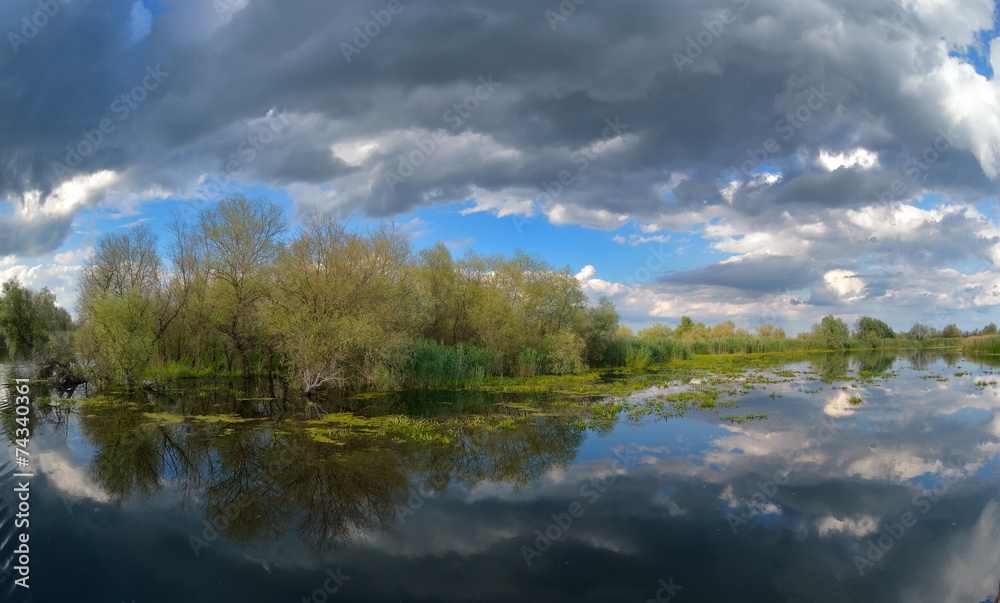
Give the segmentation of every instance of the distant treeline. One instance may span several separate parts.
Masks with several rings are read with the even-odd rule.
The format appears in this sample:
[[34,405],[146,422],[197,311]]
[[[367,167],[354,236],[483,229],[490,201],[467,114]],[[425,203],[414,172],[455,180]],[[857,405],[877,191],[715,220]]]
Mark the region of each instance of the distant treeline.
[[[71,339],[64,333],[74,326],[48,290],[35,293],[12,281],[5,284],[0,302],[0,331],[11,355],[28,356],[43,350],[59,366],[69,366],[95,383],[134,385],[147,378],[207,374],[285,374],[307,392],[326,386],[367,385],[384,388],[457,384],[490,376],[523,376],[575,373],[590,367],[627,367],[634,370],[693,355],[798,351],[933,344],[934,338],[967,336],[951,324],[939,332],[920,324],[899,335],[881,320],[863,316],[852,329],[842,320],[829,315],[793,340],[775,325],[759,325],[752,334],[728,320],[710,327],[684,316],[676,328],[658,324],[635,333],[620,324],[617,310],[606,297],[591,306],[569,267],[558,269],[520,250],[511,256],[470,253],[456,259],[443,243],[414,253],[407,234],[387,224],[365,232],[351,232],[329,214],[308,215],[297,233],[287,233],[282,209],[267,200],[235,195],[200,213],[192,224],[178,218],[168,228],[171,238],[161,258],[157,237],[144,225],[103,236],[82,271],[77,325]],[[976,335],[997,333],[992,323]]]

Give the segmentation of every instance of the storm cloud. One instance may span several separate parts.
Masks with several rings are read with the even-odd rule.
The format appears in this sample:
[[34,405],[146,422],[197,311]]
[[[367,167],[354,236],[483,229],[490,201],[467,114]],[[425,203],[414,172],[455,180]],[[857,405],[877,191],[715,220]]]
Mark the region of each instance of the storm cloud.
[[[166,198],[197,204],[229,185],[262,185],[287,191],[298,206],[387,218],[429,206],[471,201],[470,211],[546,216],[550,221],[613,230],[627,223],[655,225],[662,230],[690,229],[711,239],[710,225],[735,224],[749,232],[784,227],[784,222],[844,224],[849,212],[907,204],[927,194],[967,209],[995,197],[1000,164],[1000,91],[990,69],[979,74],[966,57],[996,55],[996,45],[980,34],[994,28],[995,8],[990,0],[925,0],[905,5],[888,0],[710,0],[560,3],[378,0],[327,4],[310,0],[246,0],[143,2],[73,0],[35,26],[38,3],[18,0],[0,7],[0,32],[9,32],[0,58],[0,200],[9,207],[0,228],[0,253],[33,257],[57,249],[68,237],[68,224],[81,210]],[[665,282],[734,287],[755,293],[807,286],[842,261],[813,255],[782,274],[759,279],[723,263],[665,277]],[[949,237],[950,246],[925,252],[868,233],[859,239],[876,254],[898,253],[924,266],[971,256],[997,260],[995,237]],[[762,269],[783,269],[774,258],[758,260]],[[759,248],[758,252],[781,256],[780,248]],[[940,225],[953,236],[954,220]]]

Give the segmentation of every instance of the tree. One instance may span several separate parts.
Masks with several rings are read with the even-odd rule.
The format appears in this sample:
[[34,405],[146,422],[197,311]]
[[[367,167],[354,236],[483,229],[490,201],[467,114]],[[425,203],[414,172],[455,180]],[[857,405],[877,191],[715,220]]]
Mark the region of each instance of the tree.
[[157,238],[145,223],[122,232],[106,234],[98,241],[93,255],[86,261],[82,277],[82,288],[83,298],[95,291],[106,292],[120,296],[134,289],[142,291],[151,291],[159,288],[161,273],[161,262],[157,252]]
[[857,320],[855,326],[855,337],[864,341],[872,347],[876,347],[881,339],[894,339],[896,336],[895,332],[883,321],[870,317],[864,316]]
[[261,339],[257,312],[258,304],[266,298],[268,290],[264,277],[281,249],[280,238],[286,230],[281,208],[273,203],[262,198],[249,199],[242,195],[234,195],[223,199],[215,208],[202,211],[199,222],[201,239],[205,247],[208,274],[214,285],[212,299],[213,310],[212,321],[215,330],[224,336],[233,347],[241,362],[243,374],[246,378],[252,375],[252,352]]
[[931,338],[933,336],[932,329],[927,325],[917,322],[911,328],[906,334],[909,339],[919,341]]
[[821,321],[814,330],[823,341],[825,346],[829,349],[834,350],[840,350],[845,348],[849,337],[850,331],[848,325],[842,320],[830,315],[826,315]]
[[706,329],[704,323],[694,323],[690,317],[682,315],[679,326],[674,330],[673,337],[677,339],[691,340],[692,339],[702,338],[706,336]]
[[997,334],[998,330],[997,325],[992,322],[986,325],[982,331],[982,335],[993,335]]
[[157,239],[145,224],[123,232],[105,235],[98,242],[94,254],[86,261],[81,277],[82,289],[79,302],[81,325],[76,342],[79,353],[90,366],[89,373],[99,381],[115,381],[131,386],[135,384],[155,354],[155,344],[169,323],[162,290],[161,263],[156,249]]
[[620,317],[615,306],[609,298],[602,296],[598,301],[597,306],[588,308],[583,313],[577,330],[586,343],[586,360],[591,365],[606,364],[609,360],[609,352],[614,344],[619,325]]
[[561,329],[545,336],[542,346],[546,361],[548,371],[553,374],[559,375],[579,372],[586,368],[583,359],[586,344],[580,336],[568,329]]
[[767,323],[756,326],[756,335],[761,338],[784,339],[786,338],[785,331],[781,328],[775,326],[772,324]]
[[735,322],[728,320],[715,325],[709,330],[708,337],[713,338],[724,338],[733,337],[735,333]]
[[67,312],[56,305],[54,295],[45,288],[37,293],[24,287],[15,279],[4,282],[0,296],[0,334],[11,356],[17,358],[29,358],[47,344],[54,333],[69,330],[71,321]]
[[638,337],[642,338],[651,337],[656,337],[669,338],[674,334],[674,330],[668,325],[657,322],[652,326],[638,331]]
[[77,337],[77,346],[84,358],[95,361],[90,373],[98,382],[121,383],[130,388],[135,386],[155,353],[156,331],[154,323],[149,320],[149,297],[140,290],[132,287],[120,295],[108,291],[92,293],[86,301],[86,317]]
[[405,279],[410,252],[409,239],[395,228],[381,227],[365,235],[350,234],[329,214],[316,214],[307,218],[298,237],[278,255],[272,278],[276,291],[267,304],[264,324],[292,372],[297,374],[307,394],[328,383],[342,386],[347,380],[376,381],[387,366],[396,374],[403,369],[392,364],[401,358],[402,338],[415,327],[416,314]]
[[959,338],[963,336],[962,332],[955,323],[946,325],[942,331],[941,336],[945,338]]

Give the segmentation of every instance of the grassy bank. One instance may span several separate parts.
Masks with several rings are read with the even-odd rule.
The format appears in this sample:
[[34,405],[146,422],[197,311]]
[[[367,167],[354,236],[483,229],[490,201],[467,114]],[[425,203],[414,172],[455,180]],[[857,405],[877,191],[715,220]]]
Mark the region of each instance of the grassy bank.
[[963,351],[974,354],[1000,354],[1000,335],[986,335],[967,338],[963,341],[962,346]]
[[[803,358],[803,354],[834,351],[822,339],[771,339],[755,337],[734,337],[685,341],[664,337],[645,337],[621,340],[614,349],[608,350],[605,366],[569,371],[571,365],[529,348],[520,353],[511,368],[493,350],[465,344],[450,346],[424,340],[414,341],[407,361],[398,366],[399,373],[386,383],[356,384],[353,388],[384,390],[415,389],[479,389],[490,391],[519,393],[539,391],[554,391],[587,395],[605,393],[609,386],[601,381],[601,375],[609,371],[623,370],[634,375],[634,380],[651,370],[661,371],[669,364],[703,358],[713,364],[731,364],[714,358],[732,356],[761,356],[778,357],[786,361]],[[846,350],[960,347],[972,353],[1000,353],[1000,336],[985,336],[965,339],[931,339],[919,341],[903,339],[883,339],[872,343],[849,339]],[[144,379],[157,383],[199,378],[235,378],[240,376],[240,370],[227,370],[221,366],[193,366],[187,363],[173,361],[147,369]]]

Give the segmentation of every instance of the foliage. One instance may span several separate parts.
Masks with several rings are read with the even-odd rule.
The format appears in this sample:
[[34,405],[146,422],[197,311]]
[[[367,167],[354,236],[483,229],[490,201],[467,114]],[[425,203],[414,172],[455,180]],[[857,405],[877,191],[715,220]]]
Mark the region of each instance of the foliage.
[[906,334],[908,338],[916,341],[920,341],[932,338],[936,336],[932,328],[924,324],[916,322]]
[[416,340],[412,346],[412,362],[407,383],[414,386],[434,388],[466,382],[470,380],[480,380],[494,374],[495,356],[492,350],[463,344],[453,346],[442,344],[429,340]]
[[963,349],[968,352],[978,354],[1000,354],[1000,336],[996,335],[985,335],[966,339],[963,343]]
[[517,360],[517,376],[522,377],[533,377],[542,372],[544,358],[541,352],[527,346],[518,353]]
[[15,278],[4,283],[0,295],[0,337],[6,346],[9,355],[16,358],[28,358],[43,349],[53,336],[57,333],[69,330],[71,326],[70,318],[67,312],[56,305],[55,296],[46,288],[36,292],[22,286]]
[[652,354],[651,348],[647,346],[638,345],[628,346],[625,359],[625,365],[629,370],[637,372],[642,372],[647,370],[651,362]]
[[586,344],[582,337],[567,328],[563,328],[546,336],[543,341],[542,348],[544,352],[547,371],[556,375],[561,375],[580,372],[585,369],[584,355]]
[[881,340],[890,339],[895,339],[896,335],[892,328],[886,323],[882,321],[865,315],[857,320],[855,326],[854,337],[863,341],[871,347],[878,347]]
[[940,336],[946,338],[958,338],[963,337],[963,332],[954,324],[948,324],[943,328]]
[[135,385],[149,364],[155,350],[156,336],[153,323],[148,320],[149,297],[137,289],[130,289],[119,295],[109,292],[94,293],[88,297],[86,307],[87,319],[81,327],[76,337],[78,349],[84,357],[91,361],[88,365],[88,377],[101,383],[120,383],[130,387]]
[[815,336],[823,341],[826,349],[833,350],[840,350],[847,347],[850,332],[847,324],[842,320],[830,315],[828,315],[822,318],[821,322],[813,326],[813,332]]

